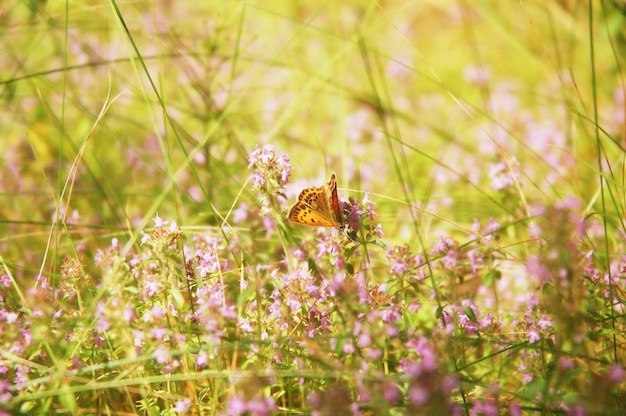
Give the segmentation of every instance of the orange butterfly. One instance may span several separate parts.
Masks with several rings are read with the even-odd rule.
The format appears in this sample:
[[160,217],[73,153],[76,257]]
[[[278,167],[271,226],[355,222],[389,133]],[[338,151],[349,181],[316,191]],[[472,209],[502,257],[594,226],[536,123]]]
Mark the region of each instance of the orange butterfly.
[[343,223],[341,210],[337,193],[336,175],[333,171],[327,185],[315,187],[306,188],[300,192],[297,202],[290,208],[288,216],[289,220],[295,223],[313,226],[328,227],[341,227]]

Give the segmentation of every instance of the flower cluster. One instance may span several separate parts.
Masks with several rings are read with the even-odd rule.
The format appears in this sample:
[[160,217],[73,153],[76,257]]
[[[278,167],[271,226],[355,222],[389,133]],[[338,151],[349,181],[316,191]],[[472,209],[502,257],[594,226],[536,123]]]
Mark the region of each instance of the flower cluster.
[[248,168],[253,169],[252,178],[254,185],[265,193],[273,193],[281,189],[288,183],[291,170],[291,166],[289,158],[284,154],[277,157],[275,153],[273,145],[269,144],[261,147],[257,144],[254,151],[250,153],[248,157],[249,163]]
[[513,157],[506,162],[502,161],[492,166],[489,172],[489,177],[492,182],[492,188],[497,191],[503,191],[513,187],[519,180],[520,173],[519,172],[519,163],[515,157]]

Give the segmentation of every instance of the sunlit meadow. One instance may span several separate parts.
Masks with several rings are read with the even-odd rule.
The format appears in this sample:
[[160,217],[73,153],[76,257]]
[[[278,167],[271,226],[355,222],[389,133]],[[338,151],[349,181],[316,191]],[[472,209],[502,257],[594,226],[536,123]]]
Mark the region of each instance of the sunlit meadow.
[[[499,1],[152,1],[6,1],[0,12],[0,414],[145,415],[553,415],[620,415],[626,412],[625,326],[626,260],[625,124],[626,4],[623,0]],[[303,189],[325,185],[333,171],[337,175],[342,227],[315,227],[288,222],[287,213]]]

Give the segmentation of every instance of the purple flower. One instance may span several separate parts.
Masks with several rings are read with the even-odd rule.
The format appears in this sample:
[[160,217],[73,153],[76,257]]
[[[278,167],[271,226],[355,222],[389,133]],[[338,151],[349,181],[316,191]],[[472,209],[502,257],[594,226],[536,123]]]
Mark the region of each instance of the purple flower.
[[526,333],[529,343],[534,343],[540,340],[542,338],[541,337],[538,330],[533,326],[528,329]]
[[530,278],[533,282],[537,282],[541,285],[548,283],[552,278],[552,274],[548,266],[544,263],[536,256],[529,256],[526,264],[526,268]]
[[392,382],[389,382],[384,384],[383,397],[390,403],[396,403],[400,400],[401,396],[400,390],[399,389],[396,383]]
[[457,257],[458,253],[454,250],[450,250],[441,259],[445,268],[452,269],[458,266],[459,262]]
[[152,297],[158,293],[160,288],[161,288],[162,284],[161,280],[157,276],[151,275],[147,275],[144,287],[144,294],[147,299]]
[[151,328],[150,333],[151,337],[155,340],[163,340],[168,335],[168,331],[170,331],[166,328]]
[[135,347],[141,347],[144,343],[145,337],[145,333],[140,331],[134,330],[133,331],[132,330],[134,342],[133,343]]
[[366,208],[370,221],[373,221],[377,214],[373,209],[375,202],[371,201],[369,198],[369,193],[365,193],[365,194],[362,200],[361,205]]
[[608,376],[609,380],[614,383],[616,384],[621,383],[626,379],[626,374],[623,367],[621,365],[617,364],[613,364],[609,367]]
[[543,314],[540,320],[537,321],[537,325],[542,329],[545,330],[549,328],[553,325],[548,315],[544,314]]
[[273,398],[269,397],[255,397],[254,399],[250,400],[246,404],[246,409],[251,415],[256,416],[262,416],[271,415],[276,409],[276,405]]
[[431,251],[431,255],[438,255],[442,256],[447,254],[449,250],[450,250],[455,246],[455,242],[451,238],[442,236],[439,242],[435,243]]
[[4,314],[4,319],[8,324],[12,324],[16,322],[19,316],[18,313],[14,312],[6,312],[6,314]]
[[289,158],[284,154],[279,157],[277,165],[280,167],[278,170],[280,173],[280,179],[279,183],[285,184],[289,182],[290,173],[291,167]]
[[136,319],[136,315],[135,310],[132,305],[127,305],[123,313],[123,320],[126,322],[132,322]]
[[11,279],[8,274],[5,273],[0,276],[0,284],[4,286],[5,287],[9,287],[11,284]]
[[155,217],[153,219],[155,226],[155,228],[159,228],[159,227],[163,228],[170,222],[162,220],[157,213]]
[[99,301],[96,307],[95,316],[97,319],[97,324],[96,324],[98,331],[102,332],[108,330],[110,327],[110,323],[108,315],[106,315],[106,307],[104,301]]
[[239,223],[244,222],[248,219],[250,211],[249,208],[248,204],[244,202],[243,202],[233,211],[232,220],[235,223]]
[[166,362],[166,361],[170,359],[170,353],[166,346],[165,346],[161,344],[157,346],[156,350],[154,351],[152,355],[156,360],[158,363],[162,364]]
[[357,346],[360,348],[364,348],[368,347],[372,344],[372,340],[370,334],[364,332],[360,334],[359,335],[357,341]]
[[473,249],[466,253],[469,260],[472,273],[473,276],[477,276],[477,272],[479,268],[483,265],[483,257],[479,250],[477,249]]
[[266,145],[262,148],[257,144],[254,151],[249,154],[248,158],[249,162],[248,169],[249,169],[258,165],[265,165],[269,163],[275,157],[273,145],[270,144]]
[[[0,380],[0,403],[7,403],[12,397],[11,393],[7,391],[10,385],[10,383],[6,380]],[[4,410],[0,410],[0,416],[7,416],[11,415],[8,413],[4,413],[3,415]]]
[[490,234],[495,232],[499,230],[501,226],[498,222],[495,221],[493,217],[489,217],[489,223],[488,225],[483,232],[485,234]]
[[361,216],[364,212],[358,204],[346,203],[349,209],[348,214],[345,219],[346,225],[347,223],[348,228],[355,232],[359,230],[360,226],[360,220]]
[[252,181],[257,188],[262,188],[264,187],[266,183],[264,174],[260,171],[255,170],[251,175]]
[[514,186],[519,177],[519,172],[518,170],[519,164],[514,156],[509,161],[509,163],[501,162],[491,167],[489,174],[489,176],[492,182],[492,189],[499,191]]
[[408,399],[411,404],[416,406],[420,406],[426,403],[430,397],[430,393],[426,387],[418,385],[414,385],[409,388],[408,393]]
[[278,157],[275,154],[273,145],[269,144],[262,147],[257,144],[254,151],[250,153],[248,157],[249,162],[248,169],[253,168],[252,180],[256,187],[271,193],[278,189],[282,188],[289,181],[291,166],[289,158],[284,154]]
[[478,401],[474,402],[470,415],[496,416],[500,414],[499,412],[499,408],[495,400],[491,399],[487,399],[483,401]]
[[495,234],[500,228],[502,226],[491,217],[489,220],[488,225],[483,229],[478,219],[474,218],[473,223],[471,228],[471,232],[470,239],[474,240],[479,236],[479,242],[486,243],[495,240]]
[[511,403],[509,407],[510,414],[513,416],[522,416],[522,411],[520,403],[516,401],[515,401]]
[[14,380],[15,384],[19,384],[24,383],[28,380],[27,373],[30,372],[30,367],[28,366],[18,364],[14,366],[15,376]]
[[382,322],[388,324],[399,320],[403,317],[399,309],[398,305],[393,304],[388,307],[382,310],[381,319]]
[[208,364],[208,355],[206,351],[200,351],[197,356],[195,361],[197,369],[199,370],[207,366]]
[[411,348],[422,357],[422,361],[420,365],[422,369],[428,372],[434,371],[438,366],[435,356],[435,352],[431,345],[426,337],[420,335],[415,338],[409,340],[405,345],[409,348]]
[[560,357],[558,361],[558,365],[560,370],[566,370],[574,368],[575,364],[575,362],[573,359],[565,357]]
[[470,335],[476,333],[478,330],[477,326],[471,320],[468,316],[464,314],[460,314],[459,317],[459,323],[462,328]]
[[191,405],[191,399],[187,398],[183,400],[180,400],[175,403],[174,410],[177,413],[186,413],[189,409]]
[[227,411],[227,415],[241,415],[248,411],[247,406],[245,401],[242,397],[235,395],[228,400]]
[[397,258],[393,264],[391,264],[391,270],[395,275],[400,276],[408,270],[409,268],[408,264],[402,259]]

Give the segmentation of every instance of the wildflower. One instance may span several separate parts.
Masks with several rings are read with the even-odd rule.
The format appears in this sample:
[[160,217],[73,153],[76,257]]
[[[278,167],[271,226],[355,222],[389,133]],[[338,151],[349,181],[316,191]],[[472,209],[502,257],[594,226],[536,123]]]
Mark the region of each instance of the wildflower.
[[480,310],[476,306],[471,300],[465,300],[462,302],[463,308],[459,310],[458,314],[458,318],[461,329],[462,328],[469,334],[473,334],[477,332],[478,328],[476,323],[480,316]]
[[509,407],[510,414],[513,416],[521,416],[522,414],[521,404],[519,402],[515,401],[511,403]]
[[169,332],[167,328],[152,328],[150,332],[152,339],[157,340],[165,340]]
[[364,348],[369,346],[372,344],[372,340],[370,334],[364,332],[358,335],[357,346],[360,348]]
[[369,193],[365,193],[365,194],[361,203],[361,205],[366,208],[365,209],[367,212],[367,216],[369,217],[370,221],[373,221],[377,214],[373,209],[375,202],[371,201],[369,198]]
[[208,365],[208,355],[206,351],[201,351],[197,356],[195,361],[197,369],[200,370]]
[[188,412],[191,405],[191,399],[187,398],[183,400],[180,400],[175,403],[174,410],[177,413],[184,413]]
[[12,324],[16,322],[19,316],[18,313],[14,312],[7,312],[4,316],[5,321],[9,324]]
[[492,399],[487,399],[485,400],[481,400],[474,402],[470,415],[496,416],[500,414],[498,405],[496,401]]
[[257,143],[254,151],[250,153],[248,157],[249,162],[248,169],[253,168],[252,178],[253,182],[256,187],[265,191],[271,193],[283,187],[289,180],[291,166],[289,158],[284,154],[278,157],[275,154],[273,145],[268,144],[261,148]]
[[435,352],[431,345],[426,337],[420,335],[415,339],[410,339],[405,345],[406,347],[411,348],[423,358],[419,366],[423,371],[429,372],[433,371],[438,368],[438,365],[435,358]]
[[241,397],[237,395],[235,395],[228,400],[228,409],[227,413],[230,415],[242,415],[248,410],[246,404],[245,400]]
[[25,365],[21,365],[19,364],[14,367],[15,372],[15,376],[14,380],[15,384],[19,384],[24,383],[28,380],[27,373],[31,372],[30,371],[30,367]]
[[142,231],[141,245],[151,243],[154,247],[162,249],[172,249],[176,248],[179,239],[182,233],[177,224],[176,221],[168,221],[164,220],[157,214],[153,219],[155,225],[151,233],[147,234]]
[[0,284],[4,286],[5,287],[9,287],[11,284],[11,280],[8,274],[4,273],[1,275],[0,276]]
[[532,281],[543,285],[547,283],[551,280],[552,276],[550,271],[547,265],[542,262],[537,256],[529,256],[526,265],[527,270],[530,277]]
[[419,385],[414,385],[409,388],[408,395],[409,402],[415,406],[419,406],[425,404],[428,400],[430,396],[428,389],[426,387]]
[[445,255],[456,246],[459,245],[455,241],[448,237],[441,236],[439,242],[434,244],[430,254],[435,255],[443,256]]
[[386,253],[388,263],[390,264],[390,268],[392,273],[397,276],[401,276],[410,269],[411,265],[412,257],[407,244],[403,246],[398,246],[388,249]]
[[544,314],[543,314],[540,320],[537,321],[537,325],[542,329],[545,330],[551,327],[552,327],[552,323],[548,315]]
[[123,316],[123,320],[126,322],[131,322],[135,320],[136,316],[135,310],[133,306],[131,305],[126,305],[128,306],[124,309]]
[[500,162],[492,166],[489,172],[489,176],[492,182],[492,189],[499,191],[504,190],[514,185],[518,179],[519,175],[519,169],[518,171],[519,164],[514,156],[512,157],[508,164],[504,162]]
[[396,403],[400,400],[401,396],[399,389],[396,383],[392,382],[387,382],[389,383],[385,383],[384,387],[383,396],[389,403]]
[[538,330],[533,326],[531,326],[527,331],[527,333],[526,333],[529,343],[534,343],[540,340],[542,338],[541,337]]
[[158,363],[162,364],[166,362],[166,361],[170,359],[170,353],[168,349],[165,345],[161,344],[159,344],[153,354],[152,354]]
[[163,286],[161,279],[157,276],[151,274],[146,276],[145,283],[144,288],[143,286],[144,291],[143,292],[146,299],[148,299],[154,296],[159,293],[159,289]]
[[262,416],[267,415],[271,415],[276,410],[276,406],[273,398],[256,397],[247,403],[247,408],[251,415]]
[[[12,397],[11,393],[8,390],[10,386],[10,383],[6,380],[0,380],[0,403],[5,403],[9,401]],[[10,415],[7,412],[6,415]],[[0,413],[0,415],[5,416],[1,414],[3,413]]]
[[621,365],[617,364],[612,364],[609,368],[608,374],[609,380],[616,384],[621,383],[626,379],[626,373],[624,369]]
[[239,317],[238,322],[238,327],[241,328],[244,332],[248,333],[252,333],[254,330],[253,326],[251,324],[250,320],[244,317]]
[[250,213],[249,205],[247,203],[243,202],[233,211],[232,220],[235,223],[241,223],[245,222],[248,218]]
[[96,306],[96,310],[95,315],[97,319],[97,323],[96,323],[98,331],[107,331],[110,327],[110,323],[109,318],[107,314],[106,307],[105,303],[103,301],[99,301]]
[[565,357],[560,357],[558,361],[558,365],[560,370],[566,370],[574,368],[575,364],[575,362],[573,359]]
[[478,271],[484,262],[484,258],[479,249],[473,249],[469,251],[468,250],[467,255],[472,273],[473,276],[477,276]]
[[343,203],[343,209],[344,213],[347,209],[347,214],[345,217],[345,222],[348,228],[356,233],[360,227],[360,222],[361,216],[364,212],[353,197],[350,197],[349,202]]

